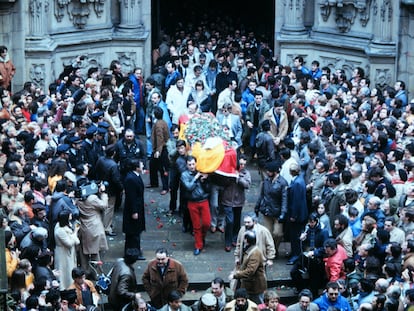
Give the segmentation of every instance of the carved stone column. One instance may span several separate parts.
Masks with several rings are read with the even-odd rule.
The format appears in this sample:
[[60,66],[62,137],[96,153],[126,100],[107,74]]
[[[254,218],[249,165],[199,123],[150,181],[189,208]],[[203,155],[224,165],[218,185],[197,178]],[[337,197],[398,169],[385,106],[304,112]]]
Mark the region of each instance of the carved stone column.
[[142,31],[144,27],[140,21],[141,15],[141,0],[119,0],[120,4],[120,23],[117,29],[122,32],[137,33],[137,30]]
[[373,7],[374,23],[373,32],[374,36],[373,41],[377,43],[390,43],[392,40],[392,25],[393,9],[391,0],[376,0]]
[[47,33],[47,29],[46,24],[47,21],[50,17],[48,13],[49,9],[49,0],[29,0],[29,13],[30,11],[29,20],[29,28],[31,37],[40,38],[44,37]]
[[306,33],[306,29],[304,25],[304,11],[306,0],[284,0],[284,23],[282,27],[281,32],[286,34],[293,35],[302,35]]

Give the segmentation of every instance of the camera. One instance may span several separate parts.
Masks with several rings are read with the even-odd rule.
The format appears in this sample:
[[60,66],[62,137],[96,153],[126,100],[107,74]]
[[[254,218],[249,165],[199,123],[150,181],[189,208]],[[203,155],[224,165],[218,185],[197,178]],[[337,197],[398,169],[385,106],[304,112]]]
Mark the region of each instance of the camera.
[[80,186],[75,192],[75,197],[83,200],[84,199],[93,194],[97,194],[98,193],[101,186],[104,185],[106,189],[109,185],[110,184],[106,181],[91,181],[90,183]]

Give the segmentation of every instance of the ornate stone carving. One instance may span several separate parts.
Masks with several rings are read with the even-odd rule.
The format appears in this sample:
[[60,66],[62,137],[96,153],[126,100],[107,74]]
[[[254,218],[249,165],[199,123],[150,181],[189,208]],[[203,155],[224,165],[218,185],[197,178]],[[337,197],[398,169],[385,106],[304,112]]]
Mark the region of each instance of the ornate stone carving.
[[371,0],[357,0],[356,7],[356,8],[360,15],[360,21],[363,27],[364,26],[365,27],[369,21],[370,15]]
[[321,67],[324,66],[330,67],[332,72],[338,69],[343,69],[345,72],[346,76],[350,77],[352,74],[354,68],[358,66],[363,68],[368,76],[369,74],[369,66],[367,62],[361,63],[363,62],[352,60],[350,60],[343,57],[336,57],[322,56],[320,57],[321,61]]
[[322,19],[326,22],[329,18],[330,15],[333,8],[335,9],[335,20],[338,28],[340,32],[344,33],[350,31],[351,27],[354,22],[357,15],[359,13],[361,25],[365,27],[369,20],[370,16],[370,12],[371,0],[321,0],[319,3]]
[[79,29],[83,29],[86,26],[90,11],[88,5],[89,4],[81,3],[76,3],[72,9],[69,13],[69,17],[72,21],[74,26]]
[[45,85],[45,65],[43,64],[32,64],[30,70],[30,78],[32,82],[36,83],[36,84],[44,89]]
[[58,22],[61,22],[64,16],[66,11],[70,19],[73,23],[76,28],[83,29],[86,25],[89,17],[90,11],[89,5],[93,6],[94,11],[97,17],[100,18],[104,10],[104,6],[105,0],[55,0],[55,17]]
[[104,4],[105,0],[91,0],[92,3],[93,1],[94,10],[97,17],[101,17],[104,10]]
[[[104,55],[103,53],[91,53],[93,54],[82,53],[85,57],[77,66],[81,69],[82,73],[86,76],[89,68],[94,67],[101,69],[103,68],[102,61],[102,59]],[[63,69],[65,66],[69,66],[76,62],[77,57],[80,53],[72,56],[61,58],[62,66]]]
[[134,6],[139,6],[141,4],[141,0],[119,0],[120,3],[123,3],[124,8],[134,8]]
[[123,71],[126,72],[132,72],[135,67],[136,67],[135,63],[136,57],[136,53],[134,52],[120,52],[122,53],[117,53],[118,55],[118,59],[122,66]]
[[373,4],[373,12],[375,27],[373,28],[374,38],[375,42],[381,42],[383,43],[392,41],[392,20],[393,16],[392,0],[375,0]]
[[323,21],[325,21],[326,22],[329,18],[331,11],[331,6],[323,4],[320,5],[320,10]]
[[64,15],[65,8],[67,8],[68,3],[69,5],[70,0],[56,0],[55,7],[55,11],[54,13],[57,21],[60,22],[61,22]]
[[344,6],[336,9],[336,19],[335,19],[338,30],[343,33],[348,32],[349,32],[351,26],[354,22],[356,15],[356,11],[353,7],[349,6]]
[[30,31],[31,35],[38,36],[43,36],[46,32],[45,22],[46,18],[46,14],[48,13],[49,9],[49,4],[48,0],[30,0],[29,4],[30,18]]
[[381,20],[384,22],[391,22],[392,18],[393,11],[392,4],[390,0],[384,0],[381,6]]
[[391,69],[378,69],[380,68],[376,69],[374,80],[375,81],[375,85],[377,85],[381,88],[383,88],[388,85],[392,85],[392,74],[390,70]]

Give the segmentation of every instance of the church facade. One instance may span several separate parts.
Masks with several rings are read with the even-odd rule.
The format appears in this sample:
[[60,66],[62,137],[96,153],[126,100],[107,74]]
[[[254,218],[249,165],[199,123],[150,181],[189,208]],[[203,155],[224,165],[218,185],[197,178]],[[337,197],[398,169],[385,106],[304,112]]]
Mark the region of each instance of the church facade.
[[[78,56],[83,55],[80,67],[85,74],[90,67],[107,68],[112,60],[119,60],[125,72],[129,71],[138,66],[143,68],[145,76],[149,76],[151,68],[152,34],[152,18],[151,9],[153,5],[150,0],[0,0],[0,43],[8,47],[9,53],[17,68],[17,72],[13,82],[13,89],[20,89],[25,81],[32,81],[45,88],[59,76],[64,66],[73,63]],[[313,60],[318,60],[322,66],[328,66],[333,70],[343,68],[349,78],[355,66],[362,67],[370,78],[371,84],[380,86],[391,85],[398,79],[405,81],[409,93],[414,93],[414,38],[408,29],[414,29],[414,0],[275,0],[275,15],[274,50],[282,64],[291,64],[295,56],[302,56],[309,67]]]

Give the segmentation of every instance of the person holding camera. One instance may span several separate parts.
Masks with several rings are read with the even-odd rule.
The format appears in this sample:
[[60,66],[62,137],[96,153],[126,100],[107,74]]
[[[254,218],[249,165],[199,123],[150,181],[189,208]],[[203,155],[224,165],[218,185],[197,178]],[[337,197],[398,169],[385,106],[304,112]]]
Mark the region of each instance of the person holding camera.
[[[90,182],[86,179],[82,179],[80,185],[78,181],[78,187],[81,187],[81,192],[86,192],[88,196],[84,197],[78,198],[78,205],[80,212],[80,229],[79,233],[81,241],[81,265],[88,275],[89,271],[90,273],[89,260],[94,260],[99,261],[101,257],[100,253],[108,250],[108,246],[103,223],[103,215],[106,209],[108,209],[108,195],[106,192],[106,187],[103,182],[98,185],[94,182]],[[82,191],[82,187],[86,187],[84,191]]]

